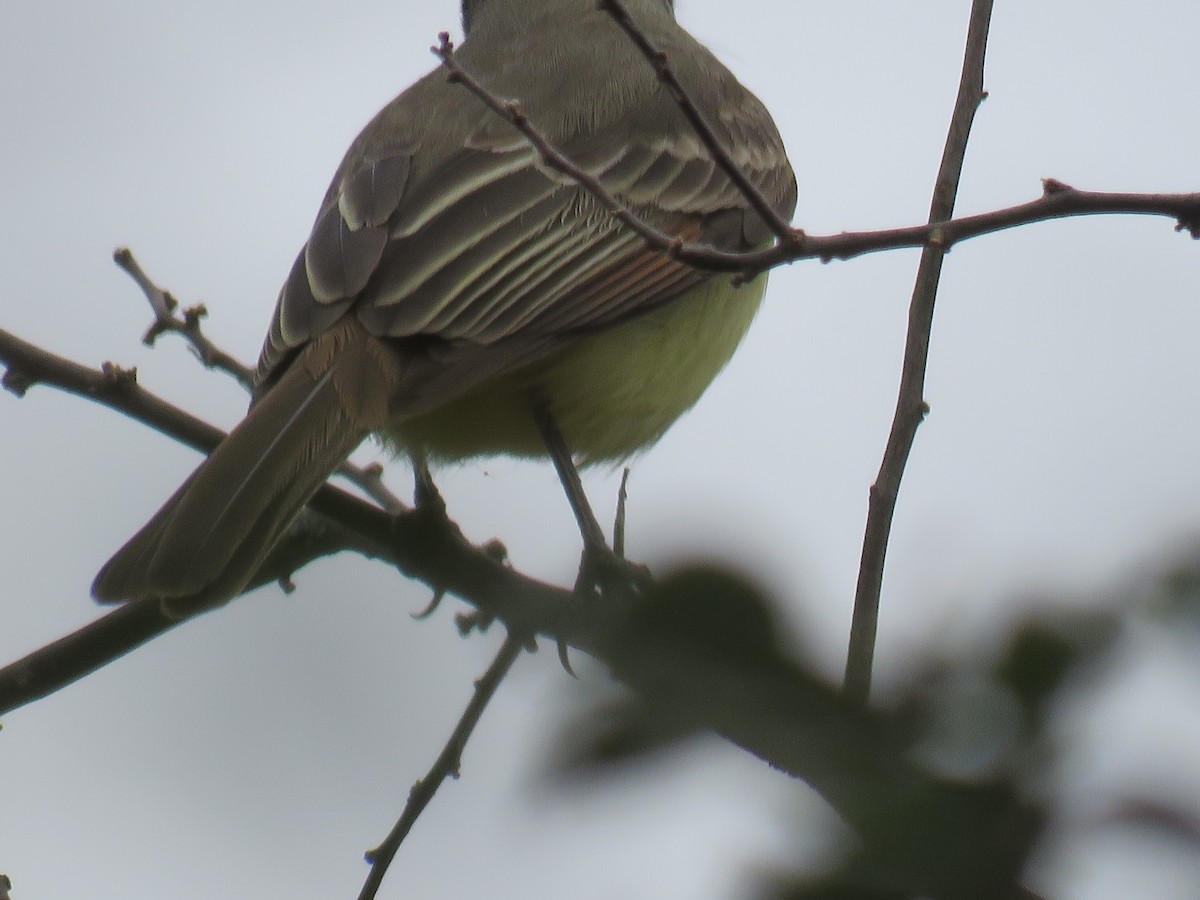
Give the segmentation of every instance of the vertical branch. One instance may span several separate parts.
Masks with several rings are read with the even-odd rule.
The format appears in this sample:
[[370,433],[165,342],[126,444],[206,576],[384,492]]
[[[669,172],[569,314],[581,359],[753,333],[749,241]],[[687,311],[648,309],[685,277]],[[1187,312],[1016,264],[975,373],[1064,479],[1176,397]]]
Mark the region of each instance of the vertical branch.
[[[865,703],[869,696],[885,557],[901,480],[918,428],[928,410],[923,393],[935,301],[946,246],[935,233],[922,254],[911,300],[904,358],[896,410],[878,476],[870,491],[868,515],[858,576],[844,687],[850,697]],[[929,220],[932,225],[952,218],[967,143],[976,110],[984,98],[983,83],[985,54],[993,0],[973,0],[959,89],[932,198]]]
[[475,684],[475,692],[446,744],[426,776],[415,783],[401,816],[381,845],[366,855],[371,868],[358,900],[374,900],[387,870],[405,838],[442,783],[449,777],[458,778],[463,750],[485,709],[521,652],[532,642],[532,638],[509,632],[500,650],[486,672]]

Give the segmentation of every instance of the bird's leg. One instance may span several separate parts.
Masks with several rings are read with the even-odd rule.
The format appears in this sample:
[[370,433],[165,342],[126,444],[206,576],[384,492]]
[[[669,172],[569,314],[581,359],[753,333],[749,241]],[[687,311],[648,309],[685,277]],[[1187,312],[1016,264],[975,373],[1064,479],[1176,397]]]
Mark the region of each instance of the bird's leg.
[[[410,448],[408,452],[414,475],[414,503],[416,511],[423,515],[437,527],[448,527],[457,531],[457,526],[448,516],[445,501],[433,480],[425,453],[421,449]],[[471,613],[456,615],[456,622],[460,631],[464,636],[475,630],[486,631],[495,618],[479,609]],[[432,615],[439,607],[446,594],[446,589],[434,584],[434,596],[425,609],[414,615],[414,618],[423,619]],[[502,563],[507,556],[507,550],[499,540],[492,540],[481,549]]]
[[418,508],[435,509],[445,512],[445,503],[433,480],[425,454],[421,450],[413,449],[409,452],[414,476],[414,503]]
[[613,542],[612,549],[618,557],[625,558],[625,529],[627,500],[628,496],[627,489],[631,468],[625,467],[623,471],[618,496],[617,508],[613,528]]
[[586,548],[597,546],[609,549],[602,529],[589,504],[578,471],[558,425],[545,403],[538,403],[534,409],[535,420],[557,472],[575,516]]
[[586,497],[579,474],[565,440],[547,404],[543,402],[534,402],[534,418],[557,472],[580,529],[584,544],[583,557],[575,587],[576,593],[586,593],[598,586],[601,590],[614,581],[627,585],[638,585],[647,578],[644,568],[629,564],[608,545],[603,531]]

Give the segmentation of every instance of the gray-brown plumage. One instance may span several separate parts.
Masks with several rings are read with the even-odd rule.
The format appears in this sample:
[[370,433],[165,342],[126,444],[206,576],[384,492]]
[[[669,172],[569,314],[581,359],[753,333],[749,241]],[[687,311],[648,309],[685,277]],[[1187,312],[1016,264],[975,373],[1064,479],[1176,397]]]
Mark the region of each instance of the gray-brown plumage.
[[[393,447],[448,461],[489,453],[545,454],[529,410],[534,399],[547,405],[572,449],[583,462],[621,459],[651,444],[693,403],[732,354],[758,306],[764,278],[736,288],[728,276],[710,277],[650,249],[574,183],[548,169],[513,127],[436,69],[386,106],[353,142],[327,193],[308,241],[284,284],[260,359],[256,399],[246,419],[151,520],[99,573],[92,592],[104,602],[155,596],[179,616],[222,602],[241,592],[300,506],[367,434],[378,433]],[[497,96],[518,99],[534,126],[654,226],[670,233],[732,251],[769,244],[771,233],[703,146],[639,52],[591,0],[466,0],[459,62]],[[670,0],[627,0],[642,31],[668,55],[679,79],[733,158],[785,218],[795,205],[795,181],[775,126],[761,103],[674,21]]]

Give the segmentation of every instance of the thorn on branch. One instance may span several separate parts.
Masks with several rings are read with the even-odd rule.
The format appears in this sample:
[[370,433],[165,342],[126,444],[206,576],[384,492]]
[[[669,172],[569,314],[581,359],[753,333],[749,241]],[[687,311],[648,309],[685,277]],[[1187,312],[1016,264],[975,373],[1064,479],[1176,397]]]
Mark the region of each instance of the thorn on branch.
[[497,563],[507,564],[509,555],[506,545],[499,538],[492,538],[482,545],[480,548],[482,552]]
[[[521,649],[525,652],[532,654],[538,652],[538,647],[536,635],[533,633],[529,633],[527,637],[521,642]],[[512,636],[511,631],[509,636]]]
[[528,122],[528,118],[521,106],[517,101],[510,100],[503,103],[504,109],[514,124],[519,126]]
[[187,308],[183,312],[184,327],[190,330],[197,330],[200,326],[200,321],[208,317],[208,311],[206,305],[202,303]]
[[457,614],[455,618],[455,623],[462,637],[468,637],[473,632],[485,633],[494,621],[495,617],[480,610]]
[[[432,52],[444,61],[445,63],[453,53],[455,48],[448,32],[444,31],[438,33],[438,44],[430,48]],[[451,80],[455,80],[457,76],[456,72],[452,67],[449,71]]]
[[137,367],[126,368],[106,360],[100,365],[106,385],[119,389],[126,389],[137,385]]
[[1175,232],[1180,232],[1187,231],[1192,239],[1200,240],[1200,215],[1193,217],[1180,217],[1175,227]]
[[24,397],[28,390],[37,383],[36,379],[16,368],[8,368],[0,382],[4,389],[10,392],[19,398]]
[[790,228],[785,239],[781,243],[785,246],[794,250],[798,253],[804,253],[808,245],[808,236],[806,231],[801,228]]
[[1074,190],[1071,186],[1053,178],[1044,178],[1042,181],[1044,195],[1048,196],[1070,192]]

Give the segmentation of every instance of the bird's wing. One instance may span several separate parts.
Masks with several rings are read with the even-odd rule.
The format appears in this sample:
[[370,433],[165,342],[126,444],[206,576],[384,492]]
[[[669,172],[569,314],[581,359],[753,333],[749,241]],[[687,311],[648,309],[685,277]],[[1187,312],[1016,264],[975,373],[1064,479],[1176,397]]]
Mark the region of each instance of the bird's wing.
[[[462,390],[493,374],[509,355],[521,362],[561,345],[562,337],[610,325],[655,308],[708,276],[647,246],[578,185],[546,167],[520,134],[486,125],[418,183],[411,183],[412,156],[404,146],[385,147],[362,160],[337,182],[283,288],[260,362],[260,378],[268,380],[281,362],[352,308],[369,332],[381,337],[433,339],[472,356],[485,349],[494,357]],[[770,241],[769,231],[699,140],[689,132],[637,141],[624,134],[593,135],[568,143],[563,150],[647,222],[672,235],[730,250],[747,249]],[[756,103],[728,107],[714,122],[735,161],[783,215],[790,216],[795,200],[795,182],[783,148],[765,110]],[[506,344],[521,352],[505,354]]]

